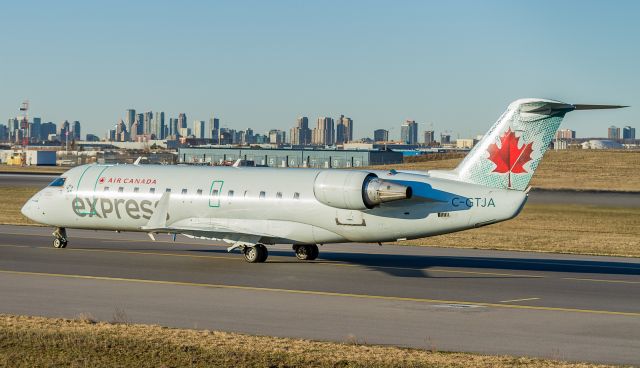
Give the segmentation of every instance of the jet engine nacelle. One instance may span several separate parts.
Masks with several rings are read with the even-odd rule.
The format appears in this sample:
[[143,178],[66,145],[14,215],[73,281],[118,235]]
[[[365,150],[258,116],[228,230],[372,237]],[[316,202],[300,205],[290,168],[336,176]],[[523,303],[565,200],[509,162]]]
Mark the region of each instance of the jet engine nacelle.
[[385,202],[400,200],[411,198],[412,194],[412,188],[406,186],[383,180],[378,178],[376,174],[361,171],[343,170],[327,170],[319,173],[314,182],[314,192],[316,199],[322,203],[335,208],[355,210],[364,210],[373,208]]

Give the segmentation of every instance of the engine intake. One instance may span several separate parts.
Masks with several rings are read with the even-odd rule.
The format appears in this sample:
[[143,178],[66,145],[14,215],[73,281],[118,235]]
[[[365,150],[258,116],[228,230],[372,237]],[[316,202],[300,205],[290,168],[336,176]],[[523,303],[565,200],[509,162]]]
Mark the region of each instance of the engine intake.
[[375,174],[361,171],[341,170],[326,170],[319,173],[314,182],[314,194],[317,200],[326,205],[337,208],[355,210],[362,210],[374,208],[382,203],[412,198],[412,189],[410,187],[379,179]]

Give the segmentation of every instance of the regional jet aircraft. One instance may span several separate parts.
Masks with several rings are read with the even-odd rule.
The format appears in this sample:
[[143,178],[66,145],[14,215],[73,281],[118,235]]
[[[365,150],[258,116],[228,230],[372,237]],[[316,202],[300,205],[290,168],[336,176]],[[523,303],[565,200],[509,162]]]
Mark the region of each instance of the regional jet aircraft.
[[520,99],[510,104],[505,112],[454,170],[409,171],[353,170],[326,170],[299,168],[217,167],[135,165],[84,165],[69,170],[31,198],[22,209],[23,214],[34,221],[55,227],[53,247],[64,248],[67,244],[66,228],[146,232],[153,239],[157,233],[180,234],[190,237],[224,241],[229,244],[228,250],[240,249],[249,263],[264,262],[268,255],[267,246],[278,243],[291,244],[298,259],[316,260],[319,244],[350,242],[385,242],[419,238],[479,227],[511,219],[518,214],[526,202],[529,182],[566,113],[570,111],[624,107],[607,105],[576,105],[545,99]]

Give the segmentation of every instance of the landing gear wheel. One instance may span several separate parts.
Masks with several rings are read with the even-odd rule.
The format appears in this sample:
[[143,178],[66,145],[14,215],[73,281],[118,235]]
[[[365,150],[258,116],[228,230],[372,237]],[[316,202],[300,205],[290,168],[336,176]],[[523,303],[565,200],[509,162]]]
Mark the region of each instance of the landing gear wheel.
[[268,251],[266,246],[262,244],[257,244],[256,247],[260,248],[262,256],[261,257],[259,262],[264,262],[267,260],[268,256]]
[[67,242],[66,229],[64,228],[56,228],[52,235],[54,236],[53,245],[56,248],[64,248],[67,246]]
[[65,248],[67,245],[67,241],[66,239],[56,238],[53,241],[53,247],[58,248]]
[[312,244],[311,246],[310,244],[311,249],[311,253],[308,259],[309,260],[315,260],[319,255],[319,249],[317,245],[316,244]]
[[268,256],[268,252],[265,246],[261,244],[257,244],[256,246],[246,247],[244,249],[244,255],[247,262],[252,263],[260,263],[266,261]]
[[315,260],[319,254],[319,250],[316,244],[296,244],[293,248],[295,252],[297,258],[301,260]]

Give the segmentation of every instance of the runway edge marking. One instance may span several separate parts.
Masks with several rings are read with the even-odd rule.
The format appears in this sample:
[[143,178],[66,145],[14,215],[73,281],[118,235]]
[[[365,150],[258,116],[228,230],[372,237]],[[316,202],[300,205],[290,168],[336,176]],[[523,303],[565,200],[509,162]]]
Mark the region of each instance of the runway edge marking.
[[0,270],[0,274],[7,274],[52,277],[75,279],[95,280],[165,285],[186,286],[227,289],[287,293],[291,294],[327,296],[398,301],[404,301],[425,303],[450,304],[465,304],[489,307],[517,309],[582,313],[625,316],[640,317],[640,312],[625,312],[601,310],[580,309],[556,307],[534,306],[480,302],[445,300],[420,298],[385,296],[361,294],[288,289],[217,284],[195,283],[186,282],[143,279],[136,279],[100,276],[76,275],[35,272],[4,270]]

